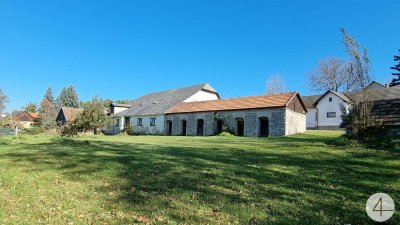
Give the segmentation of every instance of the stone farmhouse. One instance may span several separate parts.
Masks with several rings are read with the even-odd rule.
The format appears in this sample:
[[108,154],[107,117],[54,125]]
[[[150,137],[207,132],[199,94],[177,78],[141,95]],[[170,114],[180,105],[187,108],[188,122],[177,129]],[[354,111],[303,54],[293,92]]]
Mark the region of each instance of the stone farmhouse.
[[115,118],[116,122],[114,126],[105,130],[105,133],[113,134],[125,131],[130,126],[134,134],[171,135],[206,136],[218,134],[225,129],[239,136],[262,136],[264,137],[289,135],[305,131],[306,127],[306,108],[300,96],[297,92],[293,92],[281,94],[226,99],[222,100],[216,90],[208,83],[147,94],[127,104],[111,104],[110,109],[111,115]]
[[[339,127],[342,122],[341,115],[342,117],[342,108],[347,112],[348,112],[352,102],[356,101],[361,98],[361,92],[351,92],[339,93],[334,91],[328,90],[324,94],[320,95],[306,96],[302,97],[307,108],[307,116],[306,123],[307,129],[340,129]],[[382,100],[388,100],[393,99],[400,98],[400,88],[394,87],[386,87],[382,85],[377,82],[373,81],[367,88],[369,89],[370,100],[374,102]]]

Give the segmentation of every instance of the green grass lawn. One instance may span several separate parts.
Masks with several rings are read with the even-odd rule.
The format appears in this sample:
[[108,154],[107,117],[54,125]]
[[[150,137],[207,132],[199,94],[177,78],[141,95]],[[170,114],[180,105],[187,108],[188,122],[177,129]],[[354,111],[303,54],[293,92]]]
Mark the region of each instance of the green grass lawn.
[[[365,212],[365,203],[370,195],[377,192],[390,194],[400,208],[400,152],[395,150],[390,151],[330,146],[325,143],[340,136],[340,132],[321,132],[317,131],[288,137],[262,139],[237,137],[173,137],[151,136],[86,136],[71,140],[64,140],[48,135],[27,135],[22,137],[22,143],[15,145],[0,141],[0,224],[186,224],[373,224]],[[388,223],[400,224],[400,214],[398,210]]]

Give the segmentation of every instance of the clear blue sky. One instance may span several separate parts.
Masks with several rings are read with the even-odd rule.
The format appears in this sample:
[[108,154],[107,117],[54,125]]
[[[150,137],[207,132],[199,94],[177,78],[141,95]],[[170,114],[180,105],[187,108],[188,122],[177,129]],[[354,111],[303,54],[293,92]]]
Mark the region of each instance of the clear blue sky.
[[75,85],[81,100],[88,100],[94,95],[105,98],[118,99],[132,99],[149,92],[200,83],[208,82],[217,89],[222,97],[229,97],[264,94],[266,77],[279,72],[287,81],[289,90],[298,90],[303,95],[310,94],[306,81],[306,74],[316,66],[318,60],[330,56],[346,57],[339,28],[343,27],[369,50],[373,73],[377,81],[386,82],[390,79],[390,66],[394,65],[393,56],[400,47],[399,0],[329,1],[272,1],[198,0],[100,1],[69,0],[45,1],[19,1],[5,0],[0,2],[0,86],[11,100],[6,110],[20,108],[30,101],[40,102],[47,87],[52,86],[57,96],[62,86]]

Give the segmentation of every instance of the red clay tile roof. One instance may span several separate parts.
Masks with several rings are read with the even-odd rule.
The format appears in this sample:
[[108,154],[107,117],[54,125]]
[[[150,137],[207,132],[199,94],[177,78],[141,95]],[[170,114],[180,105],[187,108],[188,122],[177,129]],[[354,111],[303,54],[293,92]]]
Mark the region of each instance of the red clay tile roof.
[[34,119],[35,119],[39,118],[39,114],[37,113],[29,112],[25,112],[32,117]]
[[289,93],[275,94],[256,96],[246,97],[234,98],[219,100],[202,101],[181,103],[178,105],[168,110],[166,114],[182,113],[195,112],[218,111],[232,110],[251,109],[265,108],[286,107],[286,104],[291,100],[293,96],[299,94],[296,92],[287,92]]

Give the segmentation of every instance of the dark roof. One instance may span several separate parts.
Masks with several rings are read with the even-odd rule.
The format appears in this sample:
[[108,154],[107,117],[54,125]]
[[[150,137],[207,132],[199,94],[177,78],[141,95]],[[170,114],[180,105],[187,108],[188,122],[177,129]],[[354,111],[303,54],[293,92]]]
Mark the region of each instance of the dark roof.
[[[335,94],[347,102],[352,102],[357,101],[361,99],[362,92],[361,91],[357,91],[341,93],[336,92],[332,91],[327,91],[322,95],[318,95],[306,96],[302,97],[303,100],[307,108],[313,108],[322,97],[328,93],[331,92]],[[369,98],[371,101],[386,100],[391,99],[400,98],[400,88],[392,87],[384,87],[382,88],[372,88],[367,90],[370,96]]]
[[59,113],[59,114],[62,113],[64,114],[65,121],[68,122],[73,121],[77,116],[78,115],[84,110],[82,109],[72,108],[66,107],[62,107]]
[[163,114],[173,107],[184,101],[193,95],[202,90],[213,93],[217,94],[218,98],[220,98],[216,90],[212,86],[207,83],[202,84],[180,88],[158,92],[148,94],[141,97],[129,103],[132,107],[115,115],[118,116],[122,116],[145,115],[159,115]]
[[124,104],[112,103],[111,106],[117,107],[121,107],[128,108],[132,106],[129,104]]
[[347,96],[341,93],[336,92],[331,90],[329,90],[324,93],[324,94],[321,95],[307,96],[302,97],[303,100],[307,108],[311,108],[315,107],[315,106],[323,97],[329,93],[332,93],[340,98],[344,101],[349,103],[352,101]]
[[365,88],[375,89],[380,88],[384,88],[385,86],[378,82],[374,81],[373,81]]
[[[386,100],[391,99],[400,98],[400,89],[398,88],[390,87],[386,87],[384,88],[374,89],[370,89],[366,90],[368,91],[369,98],[371,101]],[[361,98],[362,92],[358,91],[359,92],[348,92],[344,94],[354,101],[359,101]]]
[[375,101],[371,110],[371,117],[386,126],[400,126],[400,98],[396,98],[398,99],[383,100]]
[[289,93],[275,94],[256,96],[235,98],[205,101],[191,102],[185,102],[180,104],[169,110],[168,110],[166,114],[197,112],[221,111],[234,110],[250,109],[267,108],[282,107],[286,107],[287,103],[296,95],[299,94],[296,92],[287,92]]

